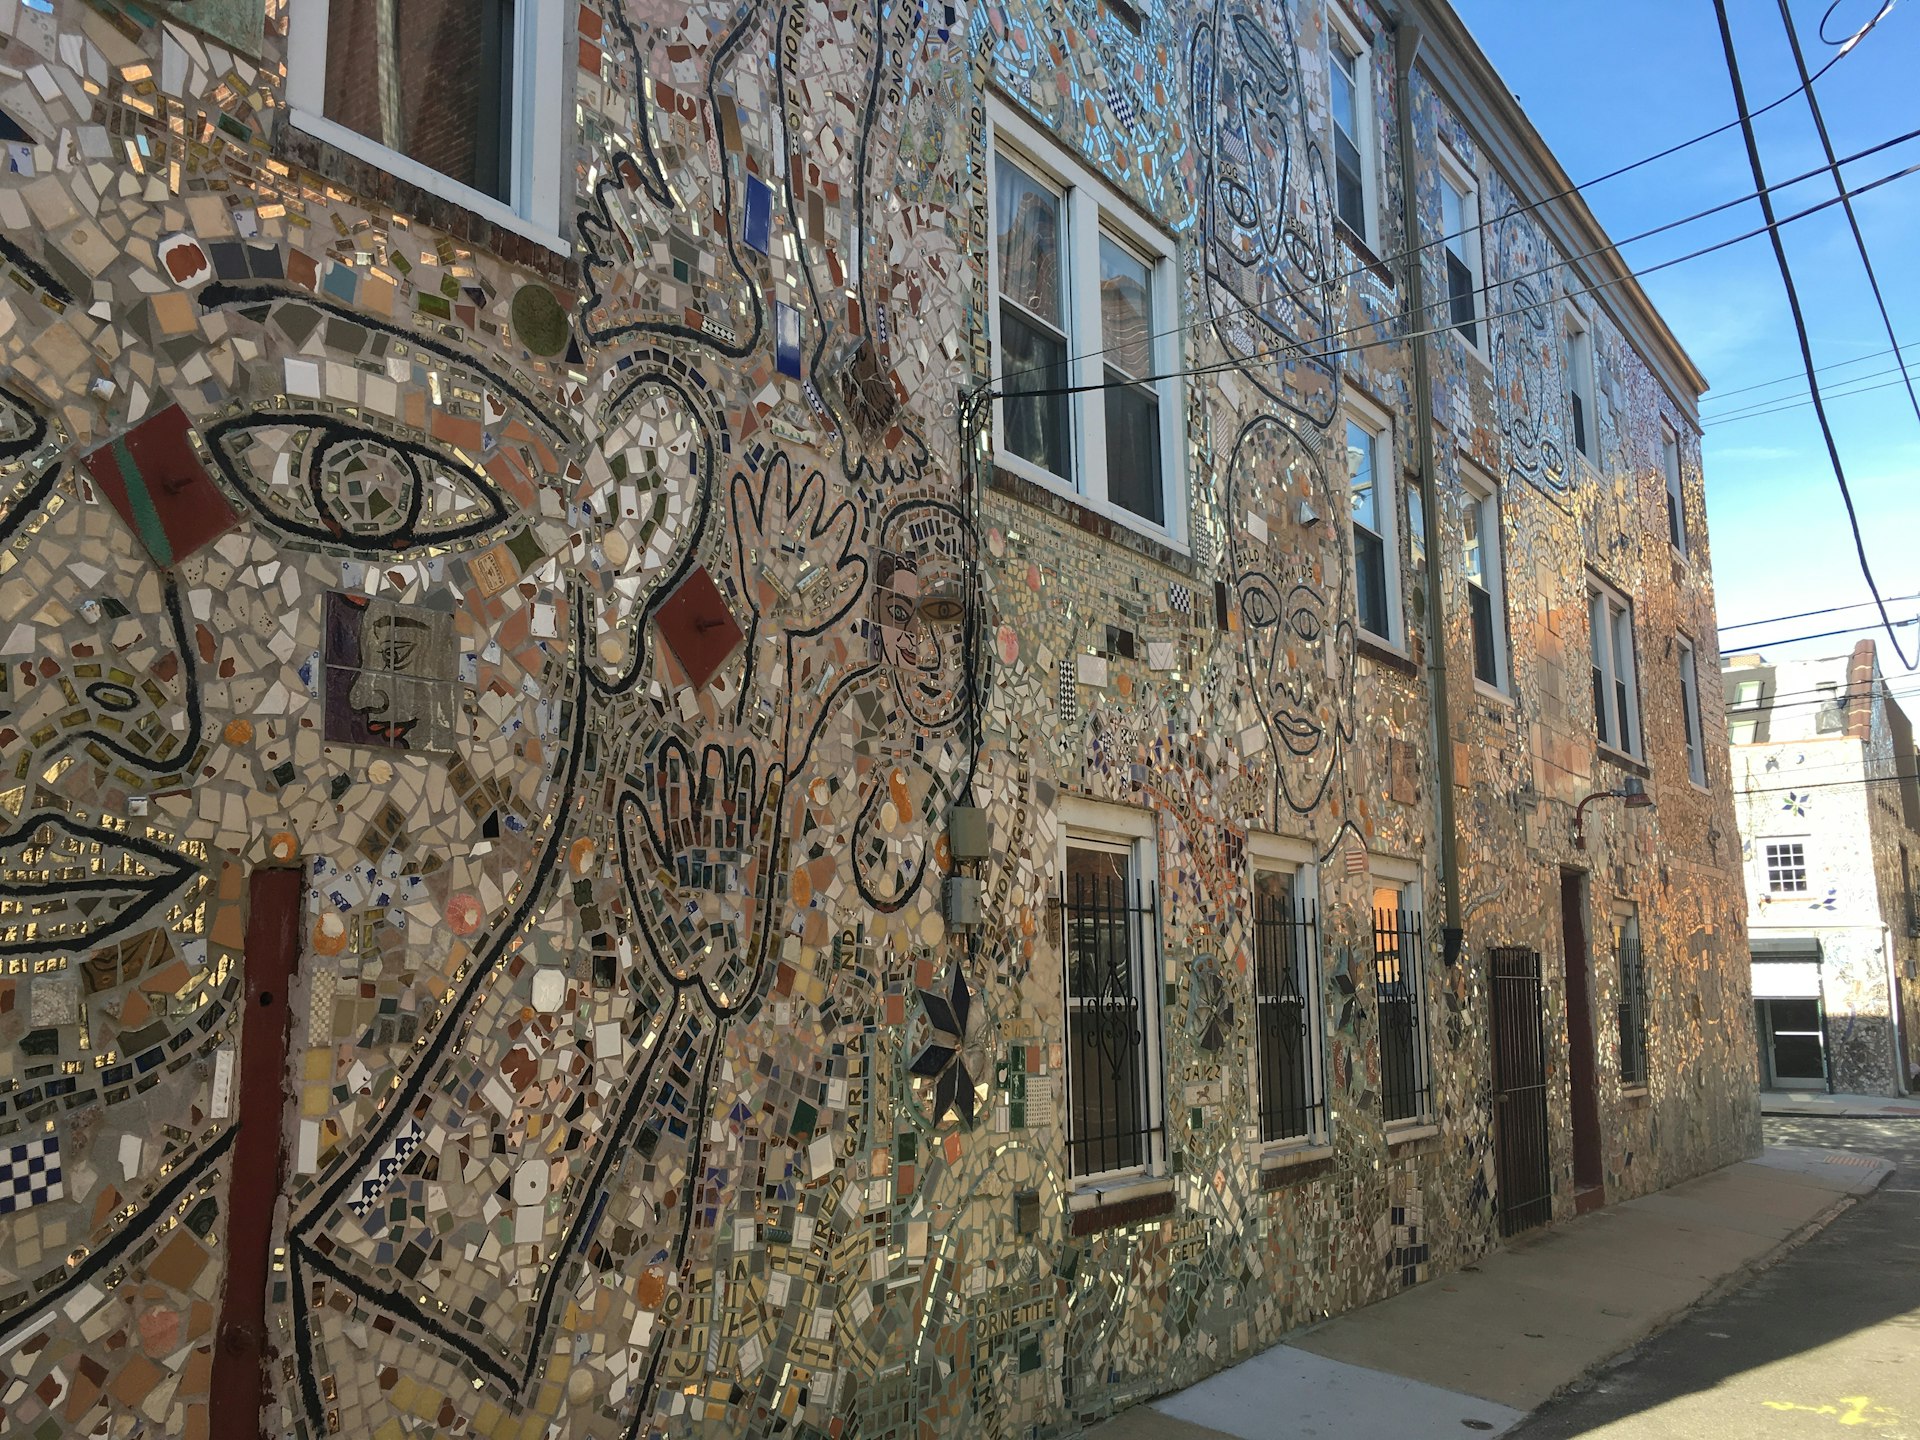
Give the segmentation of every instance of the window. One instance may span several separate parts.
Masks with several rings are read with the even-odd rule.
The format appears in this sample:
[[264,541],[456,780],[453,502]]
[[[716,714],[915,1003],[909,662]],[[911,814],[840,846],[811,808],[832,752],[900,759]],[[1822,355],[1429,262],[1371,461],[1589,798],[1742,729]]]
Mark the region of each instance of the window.
[[570,16],[560,0],[309,0],[289,6],[287,99],[296,128],[420,188],[564,254],[570,247],[560,233],[562,183],[571,179],[560,134],[567,104],[563,89],[567,73],[564,38]]
[[1441,203],[1442,249],[1444,264],[1448,323],[1460,333],[1469,347],[1477,351],[1480,345],[1478,299],[1480,276],[1479,218],[1477,191],[1464,167],[1443,151],[1441,159],[1439,186]]
[[1678,437],[1670,426],[1662,425],[1662,463],[1666,495],[1669,535],[1672,546],[1684,556],[1688,550]]
[[1808,872],[1804,839],[1769,841],[1764,844],[1763,856],[1768,892],[1775,894],[1802,894],[1808,891]]
[[1388,433],[1384,425],[1351,416],[1346,419],[1348,476],[1353,534],[1353,569],[1356,609],[1361,630],[1395,646],[1400,639],[1399,606],[1400,576],[1396,541]]
[[1615,947],[1619,968],[1617,1008],[1620,1078],[1625,1087],[1644,1087],[1647,1081],[1647,1014],[1644,965],[1636,908],[1624,904],[1615,915]]
[[1694,646],[1682,637],[1677,643],[1684,735],[1689,776],[1696,785],[1706,785],[1705,751],[1698,692],[1697,666]]
[[1427,1114],[1428,1088],[1425,1031],[1424,953],[1416,887],[1406,881],[1376,878],[1373,891],[1375,998],[1379,1032],[1382,1117],[1389,1123],[1419,1121]]
[[1374,224],[1375,203],[1372,170],[1372,134],[1374,123],[1371,84],[1370,49],[1364,37],[1344,17],[1327,10],[1329,46],[1329,93],[1335,210],[1339,219],[1353,235],[1370,247],[1375,243]]
[[1475,680],[1498,691],[1507,689],[1508,654],[1499,494],[1492,485],[1469,475],[1466,479],[1467,499],[1463,514],[1463,571],[1468,593]]
[[1590,333],[1570,311],[1563,332],[1563,363],[1569,393],[1573,444],[1577,452],[1591,460],[1596,456],[1595,415],[1593,381],[1593,359]]
[[1003,396],[997,404],[996,458],[1005,468],[1030,480],[1075,494],[1096,509],[1131,526],[1179,539],[1184,521],[1176,484],[1179,419],[1175,384],[1159,377],[1179,367],[1172,312],[1174,281],[1170,241],[1139,222],[1108,188],[1072,163],[1026,122],[995,104],[992,200],[995,370]]
[[1749,744],[1754,743],[1758,721],[1751,719],[1731,719],[1728,724],[1730,744]]
[[1597,739],[1603,745],[1637,758],[1642,754],[1638,720],[1631,603],[1613,589],[1590,579],[1590,622],[1592,653],[1592,680]]
[[1066,1121],[1069,1170],[1077,1179],[1156,1170],[1162,1153],[1158,997],[1159,973],[1152,817],[1146,812],[1076,801],[1066,804],[1060,908],[1065,969],[1067,1102]]
[[1313,867],[1307,863],[1279,858],[1284,842],[1256,838],[1251,881],[1253,917],[1254,1062],[1262,1141],[1268,1143],[1308,1140],[1325,1132],[1324,1051],[1320,957]]

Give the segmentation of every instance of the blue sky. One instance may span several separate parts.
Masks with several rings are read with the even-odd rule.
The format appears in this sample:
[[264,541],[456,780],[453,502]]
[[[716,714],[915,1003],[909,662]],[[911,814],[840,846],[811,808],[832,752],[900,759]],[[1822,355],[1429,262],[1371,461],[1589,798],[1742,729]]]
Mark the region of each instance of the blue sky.
[[[1721,625],[1868,599],[1812,407],[1717,423],[1751,405],[1806,399],[1803,380],[1727,394],[1800,371],[1797,343],[1770,245],[1761,237],[1646,278],[1646,289],[1713,386],[1702,406],[1712,553]],[[1574,180],[1582,181],[1735,118],[1712,0],[1453,0],[1459,12]],[[1842,212],[1838,206],[1784,230],[1818,365],[1862,360],[1820,376],[1881,592],[1890,599],[1920,593],[1920,429],[1891,354]],[[1920,0],[1905,0],[1815,87],[1837,151],[1843,156],[1920,126]],[[1754,189],[1738,127],[1727,134],[1587,191],[1588,203],[1614,238],[1624,237]],[[1881,188],[1855,202],[1894,324],[1920,391],[1920,174]],[[1776,0],[1728,0],[1748,100],[1756,109],[1798,85]],[[1806,103],[1797,96],[1756,122],[1769,183],[1824,163]],[[1765,641],[1851,625],[1872,634],[1870,609],[1723,634],[1722,645],[1800,658],[1846,651],[1851,637],[1783,647]],[[1762,224],[1755,202],[1623,250],[1636,269]],[[1793,12],[1811,70],[1835,55],[1818,34],[1829,0],[1794,0]],[[1920,161],[1918,140],[1845,169],[1853,186]],[[1883,0],[1839,0],[1827,33],[1850,34],[1877,12]],[[1814,180],[1774,195],[1783,215],[1832,196],[1831,181]],[[1881,635],[1881,665],[1892,676],[1903,670]],[[1920,649],[1920,626],[1898,632],[1909,655]],[[1920,615],[1920,600],[1890,605],[1896,619]],[[1832,398],[1835,389],[1885,385],[1854,398]]]

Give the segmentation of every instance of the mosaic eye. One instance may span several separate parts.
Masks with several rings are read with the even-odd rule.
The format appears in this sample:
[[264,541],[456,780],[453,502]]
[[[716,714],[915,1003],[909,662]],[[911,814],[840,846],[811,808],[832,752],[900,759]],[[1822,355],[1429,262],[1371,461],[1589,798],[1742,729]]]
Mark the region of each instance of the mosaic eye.
[[1272,590],[1263,582],[1248,583],[1243,591],[1241,605],[1246,623],[1254,629],[1267,629],[1276,624],[1280,617],[1280,607]]
[[1301,640],[1310,644],[1318,641],[1323,633],[1323,626],[1320,616],[1312,610],[1304,606],[1297,606],[1289,616],[1290,627]]
[[252,414],[221,423],[208,432],[209,443],[221,471],[269,526],[288,534],[368,554],[383,555],[475,537],[496,527],[508,517],[507,500],[488,476],[434,448],[325,416],[294,414]]
[[85,693],[92,702],[109,711],[119,713],[133,710],[139,702],[139,697],[129,686],[111,681],[98,681],[88,686]]

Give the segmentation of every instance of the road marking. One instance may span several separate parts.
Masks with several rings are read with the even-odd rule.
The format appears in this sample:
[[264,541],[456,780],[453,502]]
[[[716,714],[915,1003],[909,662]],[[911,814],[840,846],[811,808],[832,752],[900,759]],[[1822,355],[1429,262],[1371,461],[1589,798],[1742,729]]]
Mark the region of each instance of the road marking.
[[1833,1416],[1839,1425],[1883,1428],[1899,1424],[1901,1419],[1899,1413],[1889,1407],[1874,1404],[1869,1396],[1841,1397],[1838,1404],[1825,1404],[1816,1406],[1802,1405],[1785,1401],[1768,1400],[1760,1402],[1764,1408],[1782,1412],[1795,1412]]

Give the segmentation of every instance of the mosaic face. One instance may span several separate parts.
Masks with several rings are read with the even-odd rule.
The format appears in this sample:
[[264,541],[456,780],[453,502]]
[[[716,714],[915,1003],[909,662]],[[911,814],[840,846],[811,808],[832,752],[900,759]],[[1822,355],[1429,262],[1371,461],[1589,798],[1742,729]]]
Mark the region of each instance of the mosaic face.
[[1243,433],[1229,472],[1229,494],[1244,527],[1236,526],[1233,552],[1244,659],[1253,696],[1271,745],[1278,800],[1299,813],[1312,812],[1326,795],[1344,744],[1352,740],[1353,657],[1355,644],[1344,514],[1320,466],[1287,426],[1255,422]]
[[1332,422],[1338,396],[1338,372],[1321,351],[1332,344],[1331,210],[1319,142],[1307,118],[1307,101],[1300,78],[1290,6],[1261,8],[1223,6],[1197,30],[1192,49],[1192,93],[1201,154],[1202,203],[1200,209],[1208,307],[1218,341],[1272,402],[1321,426]]

